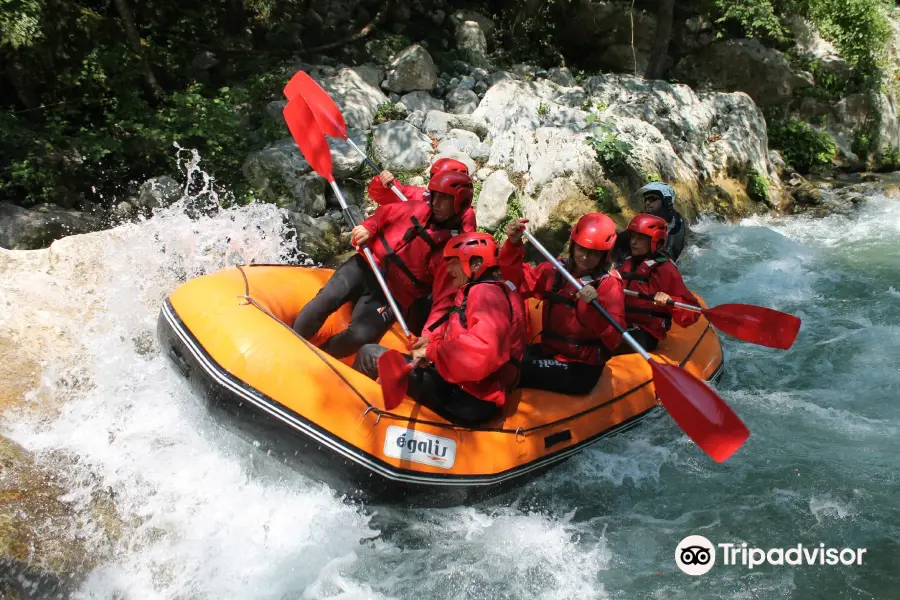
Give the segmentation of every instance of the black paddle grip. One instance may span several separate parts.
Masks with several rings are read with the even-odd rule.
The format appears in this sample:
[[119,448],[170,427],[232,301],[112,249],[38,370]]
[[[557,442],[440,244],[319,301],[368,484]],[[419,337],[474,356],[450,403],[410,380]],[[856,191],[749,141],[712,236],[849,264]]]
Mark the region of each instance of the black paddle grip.
[[365,160],[370,167],[378,174],[382,172],[383,170],[380,166],[367,156],[365,156]]
[[[655,300],[655,296],[653,295],[642,293],[637,293],[636,297],[646,300],[653,301]],[[676,303],[671,299],[666,302],[666,305],[672,306]]]

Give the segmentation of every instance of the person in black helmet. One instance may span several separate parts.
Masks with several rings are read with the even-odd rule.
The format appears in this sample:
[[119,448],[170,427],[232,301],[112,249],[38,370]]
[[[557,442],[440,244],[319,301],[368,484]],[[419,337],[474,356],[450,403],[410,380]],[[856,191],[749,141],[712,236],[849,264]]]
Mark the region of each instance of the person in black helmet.
[[[644,204],[644,213],[660,217],[666,221],[668,230],[667,242],[663,252],[672,262],[676,262],[684,248],[687,232],[686,223],[683,218],[675,209],[675,192],[672,187],[661,182],[652,182],[641,188],[638,192],[642,197]],[[620,264],[630,253],[629,242],[629,236],[619,234],[614,251],[614,257],[616,264]]]

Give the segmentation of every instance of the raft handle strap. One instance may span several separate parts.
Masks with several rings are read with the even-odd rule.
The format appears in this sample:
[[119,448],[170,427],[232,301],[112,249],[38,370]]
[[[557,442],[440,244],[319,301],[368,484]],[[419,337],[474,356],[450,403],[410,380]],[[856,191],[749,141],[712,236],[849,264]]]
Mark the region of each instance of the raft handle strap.
[[321,360],[360,398],[367,407],[374,408],[360,391],[337,369],[322,355],[322,351],[316,347],[273,314],[256,300],[249,296],[249,282],[245,273],[242,267],[239,265],[237,266],[244,278],[248,296],[245,296],[248,302],[286,328],[296,337],[299,339]]

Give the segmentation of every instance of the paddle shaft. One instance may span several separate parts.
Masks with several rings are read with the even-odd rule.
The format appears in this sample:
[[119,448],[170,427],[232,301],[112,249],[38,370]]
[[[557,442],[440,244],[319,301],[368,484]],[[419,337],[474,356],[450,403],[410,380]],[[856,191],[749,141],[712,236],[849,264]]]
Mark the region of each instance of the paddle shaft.
[[[348,134],[345,139],[364,159],[369,166],[377,173],[380,173],[384,170],[376,163],[357,145],[353,141]],[[405,202],[409,200],[406,197],[395,183],[391,182],[389,186],[392,191],[397,195],[400,200]]]
[[[657,398],[681,429],[710,456],[719,463],[726,460],[740,447],[749,436],[749,431],[727,404],[709,387],[679,366],[655,361],[595,299],[592,304],[623,337],[650,365]],[[576,279],[528,232],[524,231],[526,237],[577,290],[585,286]]]
[[[576,279],[549,251],[526,230],[524,235],[539,251],[576,289],[581,290],[585,285]],[[635,351],[641,355],[645,360],[652,360],[651,356],[637,342],[604,308],[597,300],[590,302],[623,337]]]
[[[345,218],[354,229],[357,225],[344,197],[333,176],[330,148],[323,129],[318,123],[310,105],[301,92],[291,98],[284,110],[285,120],[300,151],[315,171],[329,182],[338,200]],[[369,247],[363,244],[363,253],[387,300],[390,307],[408,339],[412,339],[412,335]],[[293,77],[287,88],[293,87],[295,79]],[[288,113],[293,108],[292,113]]]
[[[412,335],[393,296],[390,291],[387,284],[382,275],[375,260],[374,256],[368,246],[364,245],[362,249],[365,256],[370,265],[371,269],[384,293],[391,309],[395,317],[408,338]],[[332,180],[330,183],[340,204],[343,214],[352,227],[358,226],[350,211],[345,199],[336,182]]]
[[[669,300],[665,304],[670,306],[674,306],[683,309],[699,312],[703,312],[704,308]],[[641,293],[633,290],[625,289],[624,291],[626,295],[634,296],[646,300],[654,301],[654,297],[653,295]]]

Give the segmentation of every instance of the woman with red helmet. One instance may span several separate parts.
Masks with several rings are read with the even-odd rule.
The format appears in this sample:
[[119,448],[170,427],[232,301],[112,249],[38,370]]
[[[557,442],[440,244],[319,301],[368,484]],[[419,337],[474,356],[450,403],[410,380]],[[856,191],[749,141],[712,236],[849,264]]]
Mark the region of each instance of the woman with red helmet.
[[589,213],[582,216],[571,232],[569,258],[561,261],[571,274],[586,285],[579,291],[566,281],[549,261],[532,268],[524,262],[523,234],[527,219],[512,221],[507,227],[507,240],[500,253],[501,268],[504,276],[515,282],[523,296],[541,298],[543,307],[542,343],[529,346],[526,359],[522,366],[522,379],[519,386],[577,395],[589,393],[600,378],[605,363],[621,340],[621,335],[590,303],[595,299],[624,327],[625,323],[623,286],[617,272],[611,268],[611,251],[616,239],[615,223],[603,213]]
[[[432,323],[430,337],[422,337],[414,343],[408,361],[418,364],[409,376],[408,395],[453,422],[472,425],[494,417],[519,378],[518,365],[523,356],[526,339],[526,310],[522,297],[516,292],[514,284],[500,280],[496,243],[490,234],[473,232],[457,235],[446,244],[443,253],[456,293],[453,306]],[[374,379],[378,376],[377,360],[387,349],[374,343],[361,348],[354,363],[354,368]]]
[[[441,255],[444,245],[456,232],[451,228],[461,212],[471,205],[474,189],[470,177],[462,173],[446,170],[437,174],[429,184],[431,194],[429,203],[414,200],[383,205],[369,218],[351,231],[351,243],[357,247],[369,244],[391,292],[400,308],[408,315],[413,304],[432,293],[436,273],[442,273]],[[347,329],[331,337],[322,345],[322,349],[338,359],[350,356],[365,344],[379,340],[390,327],[394,319],[382,291],[364,258],[359,253],[338,268],[323,288],[301,311],[294,323],[293,329],[304,338],[312,337],[322,326],[328,317],[347,302],[354,302],[351,322]]]
[[[371,180],[368,189],[368,193],[371,199],[380,205],[388,204],[401,201],[388,187],[393,182],[409,200],[418,200],[427,201],[430,194],[428,187],[411,186],[399,183],[390,171],[385,170]],[[448,170],[470,175],[468,168],[464,162],[449,158],[440,158],[431,166],[429,174],[430,180],[443,171]],[[459,214],[459,223],[457,229],[464,232],[475,231],[477,227],[475,213],[471,206]]]
[[[646,300],[633,296],[626,296],[626,315],[629,325],[629,332],[636,341],[648,351],[656,348],[665,337],[673,322],[682,327],[688,327],[699,319],[701,313],[665,307],[669,300],[695,305],[700,304],[687,288],[678,269],[665,253],[668,231],[668,224],[663,218],[648,214],[639,214],[632,219],[627,228],[631,253],[619,268],[626,289],[654,296],[654,301]],[[614,354],[626,354],[634,351],[628,344],[621,344]]]

